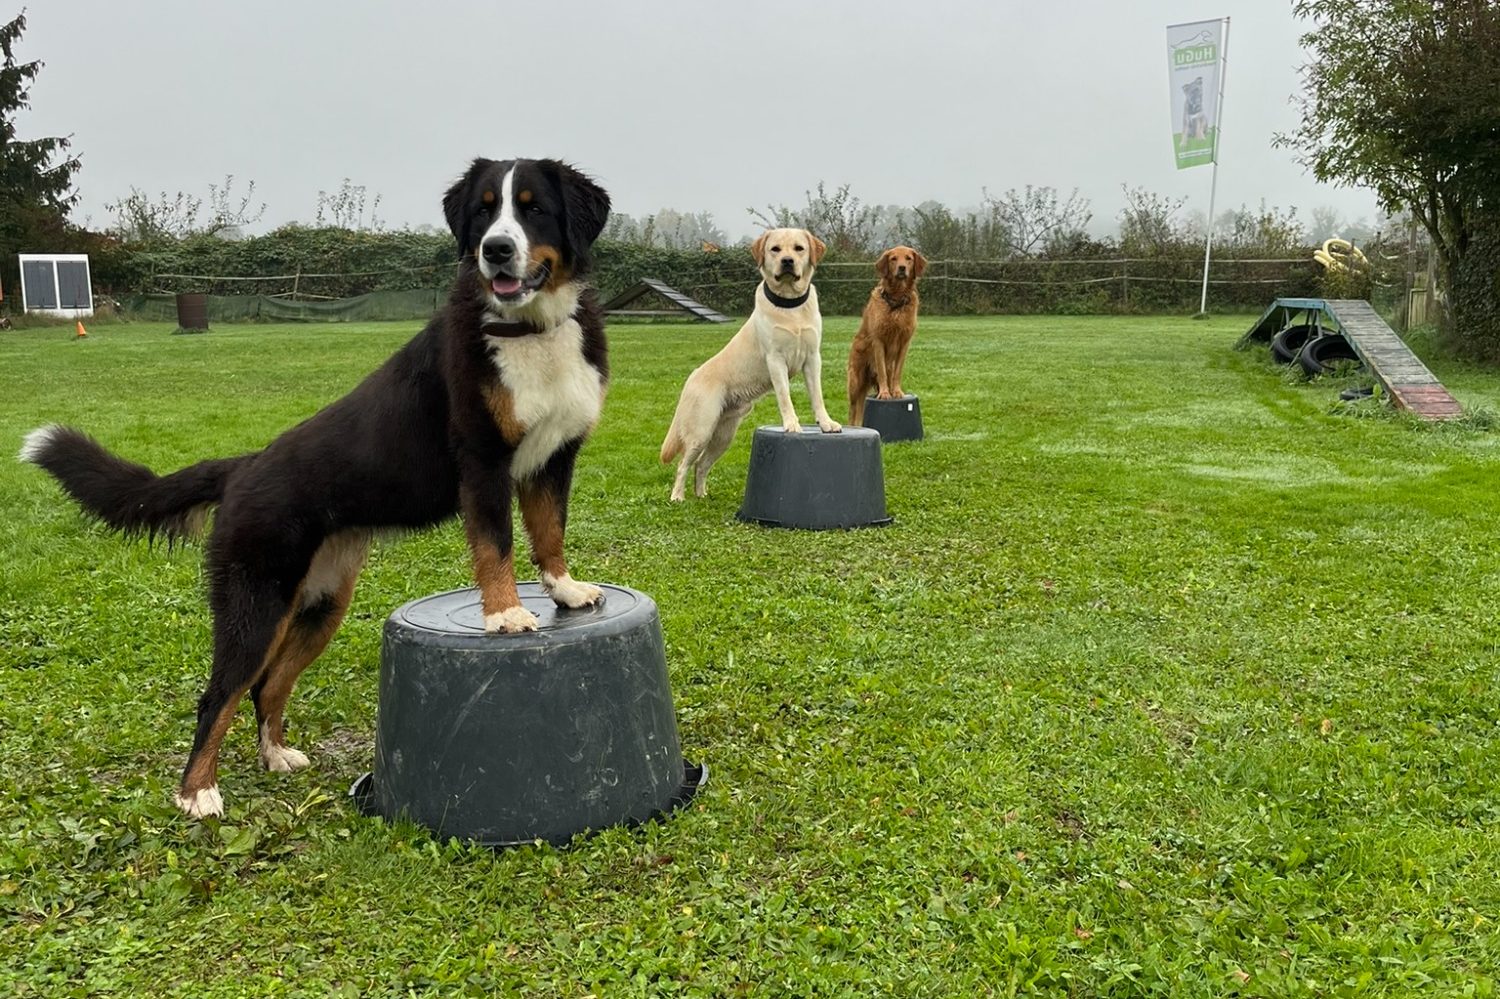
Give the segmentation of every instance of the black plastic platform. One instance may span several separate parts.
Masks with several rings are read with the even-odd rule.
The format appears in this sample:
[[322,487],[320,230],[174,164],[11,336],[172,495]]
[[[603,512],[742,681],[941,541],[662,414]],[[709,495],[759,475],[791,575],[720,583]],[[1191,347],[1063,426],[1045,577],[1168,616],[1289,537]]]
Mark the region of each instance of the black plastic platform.
[[899,398],[884,400],[873,397],[865,399],[863,425],[878,432],[885,443],[922,440],[924,435],[919,401],[917,396],[909,394]]
[[374,771],[350,789],[363,811],[389,818],[405,816],[438,834],[499,846],[543,840],[561,844],[582,831],[655,818],[688,799],[706,779],[706,768],[685,765],[678,740],[657,606],[646,594],[606,584],[603,604],[578,610],[559,609],[536,582],[519,585],[522,604],[540,620],[537,632],[486,635],[479,592],[470,588],[420,598],[393,611],[384,627]]
[[761,426],[754,431],[744,501],[736,516],[741,520],[775,527],[820,530],[888,525],[892,519],[886,512],[880,434],[866,427],[844,427],[840,433],[824,434],[815,426],[804,426],[800,434],[788,434],[778,426]]

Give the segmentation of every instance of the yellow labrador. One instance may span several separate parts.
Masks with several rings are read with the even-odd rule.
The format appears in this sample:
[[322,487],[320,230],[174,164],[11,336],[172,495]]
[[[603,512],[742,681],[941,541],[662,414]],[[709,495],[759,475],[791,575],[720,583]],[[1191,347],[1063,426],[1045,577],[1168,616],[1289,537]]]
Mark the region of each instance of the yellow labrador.
[[727,345],[688,376],[659,456],[664,464],[681,455],[670,499],[683,501],[688,470],[695,469],[694,495],[706,496],[706,477],[713,464],[728,450],[739,425],[757,400],[771,390],[775,392],[784,432],[801,433],[801,426],[790,395],[790,374],[802,372],[818,427],[825,433],[837,433],[843,428],[829,416],[822,395],[820,350],[822,323],[812,276],[827,247],[806,229],[780,228],[764,232],[751,247],[764,281],[756,288],[753,314]]

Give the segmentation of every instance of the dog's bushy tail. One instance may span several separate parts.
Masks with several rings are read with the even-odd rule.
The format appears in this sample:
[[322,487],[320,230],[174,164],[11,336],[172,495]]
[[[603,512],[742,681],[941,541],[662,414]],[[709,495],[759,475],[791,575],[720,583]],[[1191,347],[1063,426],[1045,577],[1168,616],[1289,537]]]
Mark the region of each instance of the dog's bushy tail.
[[161,477],[143,466],[119,458],[80,430],[53,424],[27,433],[17,459],[35,464],[51,474],[81,507],[110,527],[130,535],[164,536],[172,541],[197,535],[209,506],[221,500],[228,475],[251,456],[205,461]]
[[684,446],[679,429],[678,420],[675,414],[672,423],[662,444],[659,458],[662,464],[668,464],[682,453]]

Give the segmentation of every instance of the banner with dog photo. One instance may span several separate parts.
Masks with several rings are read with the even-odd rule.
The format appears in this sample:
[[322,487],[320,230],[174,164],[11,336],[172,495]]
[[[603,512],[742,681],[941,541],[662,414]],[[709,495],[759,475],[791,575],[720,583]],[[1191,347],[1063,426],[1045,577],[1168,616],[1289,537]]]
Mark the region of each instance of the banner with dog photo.
[[1184,169],[1214,162],[1216,149],[1218,94],[1219,96],[1223,20],[1214,20],[1168,26],[1170,91],[1172,104],[1174,148],[1177,168]]

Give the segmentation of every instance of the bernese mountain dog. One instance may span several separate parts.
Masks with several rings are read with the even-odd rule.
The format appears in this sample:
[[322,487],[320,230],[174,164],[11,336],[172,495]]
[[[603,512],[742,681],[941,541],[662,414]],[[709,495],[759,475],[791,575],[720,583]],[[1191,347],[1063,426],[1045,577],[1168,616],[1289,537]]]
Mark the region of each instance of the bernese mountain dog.
[[571,577],[562,551],[570,484],[578,451],[600,415],[608,372],[601,310],[584,280],[611,204],[604,189],[574,168],[557,160],[476,160],[443,197],[443,210],[461,252],[458,275],[447,303],[416,337],[349,393],[252,454],[204,461],[164,476],[116,456],[79,430],[51,424],[27,435],[19,457],[47,470],[86,512],[121,532],[178,538],[194,535],[212,504],[218,507],[205,553],[214,642],[211,678],[198,704],[196,733],[175,802],[191,817],[223,814],[216,769],[222,739],[245,692],[254,700],[261,761],[271,771],[299,770],[309,759],[285,741],[283,712],[299,674],[322,652],[343,618],[373,534],[386,530],[423,528],[461,512],[488,632],[534,631],[538,621],[519,601],[513,564],[512,496],[516,498],[542,585],[557,604],[577,609],[600,601],[601,590]]

